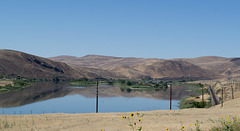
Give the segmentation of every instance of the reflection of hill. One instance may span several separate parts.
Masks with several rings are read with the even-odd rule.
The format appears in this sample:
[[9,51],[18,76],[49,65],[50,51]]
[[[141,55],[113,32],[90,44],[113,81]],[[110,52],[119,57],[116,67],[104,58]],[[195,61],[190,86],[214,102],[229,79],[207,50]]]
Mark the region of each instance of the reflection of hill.
[[[158,91],[152,90],[134,91],[134,90],[129,93],[126,91],[122,92],[120,88],[116,87],[100,87],[99,90],[99,96],[102,97],[115,97],[119,96],[126,97],[142,97],[149,98],[166,100],[169,99],[169,90],[165,91],[162,90]],[[191,87],[183,87],[177,86],[179,87],[173,87],[173,99],[178,100],[182,99],[182,98],[187,96],[196,94],[196,93],[189,91],[186,90],[193,90],[193,88]],[[96,93],[96,91],[95,87],[90,87],[80,90],[76,90],[73,92],[71,93],[75,94],[79,94],[86,97],[95,97]]]
[[[1,94],[0,97],[0,107],[4,108],[11,107],[15,107],[33,103],[50,99],[61,97],[63,97],[67,95],[72,95],[77,94],[81,95],[85,97],[95,97],[96,95],[96,87],[78,88],[71,88],[67,87],[67,84],[56,84],[49,82],[38,82],[40,83],[35,83],[33,87],[29,87],[19,92],[13,92],[6,94]],[[165,100],[169,99],[169,91],[162,91],[164,90],[157,91],[153,90],[143,91],[132,91],[129,93],[126,91],[122,92],[120,88],[116,87],[106,86],[100,86],[99,89],[99,97],[115,97],[119,96],[126,97],[141,97],[157,99],[161,99]],[[184,97],[187,96],[194,94],[193,92],[188,92],[185,90],[191,90],[191,87],[174,87],[173,90],[173,99],[178,100],[179,100]]]
[[64,85],[60,85],[49,82],[42,82],[40,83],[36,83],[35,82],[34,87],[29,87],[19,92],[13,92],[5,94],[0,94],[0,107],[15,107],[33,103],[59,97],[62,97],[70,93],[69,92],[69,91],[63,89]]

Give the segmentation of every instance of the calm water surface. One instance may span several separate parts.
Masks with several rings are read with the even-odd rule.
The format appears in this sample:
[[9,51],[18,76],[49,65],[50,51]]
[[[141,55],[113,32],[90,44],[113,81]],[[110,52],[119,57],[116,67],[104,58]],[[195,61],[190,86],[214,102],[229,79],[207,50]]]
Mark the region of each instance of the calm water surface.
[[[82,87],[72,87],[66,83],[55,84],[51,82],[38,82],[32,86],[25,89],[19,92],[13,92],[6,94],[0,94],[0,114],[29,114],[58,113],[94,113],[96,110],[96,86]],[[143,91],[133,91],[129,92],[125,91],[121,91],[120,89],[121,88],[103,85],[99,87],[99,112],[126,112],[139,111],[162,110],[169,109],[169,90],[163,90],[157,91],[153,90]],[[194,89],[192,87],[173,87],[173,102],[172,109],[179,109],[178,104],[182,98],[190,95],[194,95],[196,93],[189,91]]]

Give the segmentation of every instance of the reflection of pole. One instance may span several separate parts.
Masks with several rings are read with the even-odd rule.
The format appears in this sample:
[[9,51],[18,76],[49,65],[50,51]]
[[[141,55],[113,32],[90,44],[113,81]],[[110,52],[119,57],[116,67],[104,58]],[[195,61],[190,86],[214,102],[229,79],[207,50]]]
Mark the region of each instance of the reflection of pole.
[[170,111],[172,108],[172,84],[170,84]]
[[223,107],[223,86],[222,89],[222,98],[221,107]]
[[97,80],[97,85],[96,98],[96,113],[98,113],[98,82]]

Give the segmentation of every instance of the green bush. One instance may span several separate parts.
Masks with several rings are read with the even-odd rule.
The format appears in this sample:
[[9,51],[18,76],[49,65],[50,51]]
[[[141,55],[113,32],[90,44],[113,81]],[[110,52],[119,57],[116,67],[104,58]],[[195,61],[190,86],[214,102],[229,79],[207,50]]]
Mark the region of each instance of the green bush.
[[24,87],[30,84],[28,80],[15,80],[14,82],[13,80],[14,86],[15,87]]

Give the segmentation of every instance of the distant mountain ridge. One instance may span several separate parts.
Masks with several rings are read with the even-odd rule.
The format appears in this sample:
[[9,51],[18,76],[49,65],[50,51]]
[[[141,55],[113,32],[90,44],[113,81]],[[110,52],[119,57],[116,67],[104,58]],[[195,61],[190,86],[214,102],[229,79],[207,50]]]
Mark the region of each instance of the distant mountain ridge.
[[208,70],[203,69],[189,62],[180,59],[170,60],[151,58],[140,58],[118,57],[108,56],[90,55],[86,55],[88,56],[81,57],[61,56],[48,58],[52,60],[64,62],[70,65],[77,67],[87,67],[100,69],[107,70],[114,73],[115,74],[119,74],[128,78],[134,79],[149,78],[161,79],[168,78],[172,78],[176,79],[178,78],[187,79],[185,78],[192,79],[212,79],[221,78],[218,75]]
[[48,58],[44,58],[21,52],[12,50],[0,50],[0,76],[18,76],[34,78],[51,78],[55,77],[68,78],[74,78],[76,79],[85,77],[90,78],[102,78],[125,79],[140,79],[144,78],[167,79],[209,79],[228,78],[226,79],[235,78],[240,78],[240,58],[228,58],[213,56],[202,57],[194,58],[172,59],[166,60],[167,59],[145,58],[123,57],[104,56],[96,55],[88,55],[83,57],[67,56],[60,56]]
[[181,60],[187,61],[196,65],[204,69],[212,71],[212,72],[221,76],[222,76],[222,78],[230,79],[235,78],[240,78],[240,58],[227,58],[215,56],[208,56],[207,57],[189,58],[185,59],[181,59]]

